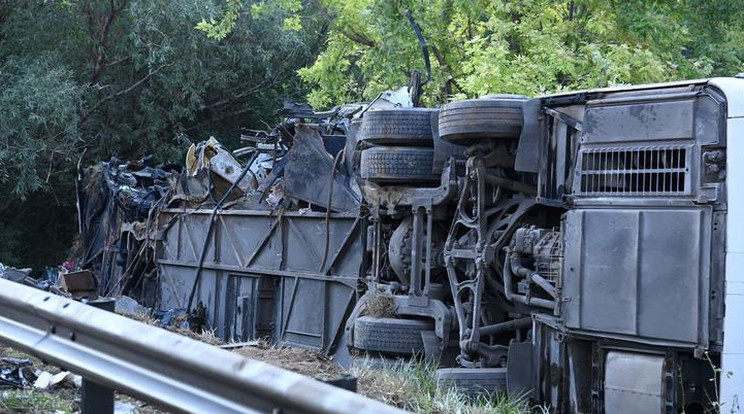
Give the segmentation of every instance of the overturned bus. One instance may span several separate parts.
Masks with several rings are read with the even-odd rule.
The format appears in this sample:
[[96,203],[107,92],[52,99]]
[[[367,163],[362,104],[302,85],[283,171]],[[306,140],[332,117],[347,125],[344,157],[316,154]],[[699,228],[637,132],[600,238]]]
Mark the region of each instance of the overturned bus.
[[[559,413],[667,413],[740,412],[739,399],[744,393],[744,331],[737,325],[744,315],[744,235],[744,165],[736,161],[744,149],[744,79],[717,79],[581,91],[532,99],[502,94],[450,103],[439,108],[418,108],[394,92],[369,104],[343,107],[324,114],[298,110],[272,134],[259,134],[244,170],[254,176],[262,147],[270,167],[236,199],[203,196],[187,204],[184,197],[162,205],[146,238],[152,241],[157,290],[148,303],[164,311],[171,309],[199,310],[219,336],[233,340],[270,339],[278,343],[324,350],[343,362],[360,353],[387,358],[418,356],[440,363],[438,381],[467,390],[500,390],[527,396]],[[237,172],[225,166],[224,176]]]

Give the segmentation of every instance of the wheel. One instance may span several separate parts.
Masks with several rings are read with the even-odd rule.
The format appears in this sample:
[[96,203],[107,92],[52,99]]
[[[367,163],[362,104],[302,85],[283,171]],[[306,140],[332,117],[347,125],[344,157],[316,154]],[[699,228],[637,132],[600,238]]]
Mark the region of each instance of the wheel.
[[448,388],[454,388],[459,392],[470,397],[487,396],[492,394],[497,391],[506,391],[506,368],[443,368],[436,371],[436,382],[439,387]]
[[373,110],[363,114],[360,139],[371,144],[382,145],[425,146],[430,148],[433,144],[431,123],[432,115],[438,110],[427,108],[400,108],[394,109]]
[[374,147],[362,150],[360,164],[360,176],[364,179],[378,183],[401,183],[406,184],[426,182],[439,182],[439,175],[432,172],[433,166],[434,152],[433,148],[385,147]]
[[496,95],[492,97],[454,102],[444,106],[439,113],[438,128],[440,138],[446,141],[461,144],[471,144],[475,141],[486,138],[497,139],[518,138],[521,132],[523,121],[523,113],[522,106],[526,98],[518,95]]
[[410,319],[378,318],[363,316],[356,319],[354,323],[353,342],[354,347],[362,350],[402,355],[424,354],[424,346],[422,338],[422,332],[435,330],[433,320]]

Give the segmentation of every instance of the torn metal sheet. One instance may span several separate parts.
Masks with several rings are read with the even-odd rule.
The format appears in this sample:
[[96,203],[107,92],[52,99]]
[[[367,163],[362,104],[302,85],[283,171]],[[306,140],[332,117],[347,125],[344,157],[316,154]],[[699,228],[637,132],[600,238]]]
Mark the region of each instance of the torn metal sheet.
[[185,166],[189,178],[199,178],[199,173],[203,170],[207,170],[214,175],[208,178],[213,180],[206,185],[213,187],[215,197],[219,197],[234,184],[240,192],[244,194],[257,187],[258,184],[252,174],[243,174],[244,166],[226,149],[212,136],[209,140],[196,144],[192,144],[187,153]]
[[[289,161],[285,169],[284,187],[287,194],[291,197],[338,212],[352,211],[359,208],[360,201],[350,187],[346,175],[334,169],[334,160],[326,150],[321,136],[314,130],[306,126],[300,126],[295,135],[295,143],[288,155]],[[337,167],[341,163],[335,163]]]

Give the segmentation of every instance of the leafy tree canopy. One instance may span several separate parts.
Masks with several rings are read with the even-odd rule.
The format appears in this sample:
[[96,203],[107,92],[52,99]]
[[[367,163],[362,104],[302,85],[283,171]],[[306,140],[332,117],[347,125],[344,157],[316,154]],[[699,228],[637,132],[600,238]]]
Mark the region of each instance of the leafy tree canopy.
[[[292,8],[290,3],[241,2],[237,8],[234,0],[7,0],[0,3],[0,195],[0,263],[21,264],[53,263],[60,260],[58,249],[46,256],[38,251],[29,256],[32,240],[61,239],[69,246],[69,238],[75,233],[74,190],[75,166],[84,148],[88,148],[86,164],[116,156],[124,159],[153,154],[161,161],[181,162],[183,156],[175,138],[183,133],[197,140],[213,135],[225,141],[236,140],[242,126],[263,126],[262,120],[271,122],[283,98],[302,99],[306,93],[295,71],[313,62],[324,43],[327,24],[317,11],[317,5],[306,2],[303,8]],[[56,222],[43,226],[24,220],[31,217],[52,218],[55,214],[37,214],[36,209],[65,209],[63,229]],[[223,24],[222,16],[232,16]]]
[[350,100],[371,99],[383,90],[405,85],[411,68],[424,69],[421,52],[405,13],[409,10],[422,28],[432,51],[433,79],[427,90],[430,103],[494,93],[515,93],[531,95],[567,90],[627,83],[641,83],[734,74],[744,69],[744,12],[736,0],[664,0],[584,1],[550,0],[491,1],[486,0],[322,0],[323,5],[334,18],[327,47],[312,65],[300,71],[301,77],[317,87],[309,94],[310,103],[322,107]]
[[[198,140],[212,134],[229,143],[242,126],[258,126],[271,117],[282,98],[307,99],[320,108],[351,101],[372,99],[381,91],[406,85],[412,69],[424,70],[420,46],[406,16],[409,11],[422,28],[431,52],[433,79],[426,87],[424,98],[430,104],[491,93],[520,93],[529,95],[623,83],[638,83],[734,74],[744,70],[744,11],[737,0],[262,0],[7,0],[0,5],[0,195],[0,262],[35,265],[59,261],[61,248],[74,232],[74,178],[76,161],[86,147],[88,164],[114,155],[129,159],[152,153],[161,160],[182,161],[175,137],[183,133]],[[55,239],[59,244],[40,242]]]

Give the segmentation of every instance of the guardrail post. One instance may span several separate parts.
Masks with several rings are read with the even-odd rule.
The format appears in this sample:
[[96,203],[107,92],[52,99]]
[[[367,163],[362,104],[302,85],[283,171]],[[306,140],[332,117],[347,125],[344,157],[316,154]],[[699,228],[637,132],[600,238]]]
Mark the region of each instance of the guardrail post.
[[[105,386],[99,384],[83,377],[81,391],[81,414],[114,414],[114,390]],[[115,300],[111,298],[105,298],[87,302],[88,305],[115,313]]]

